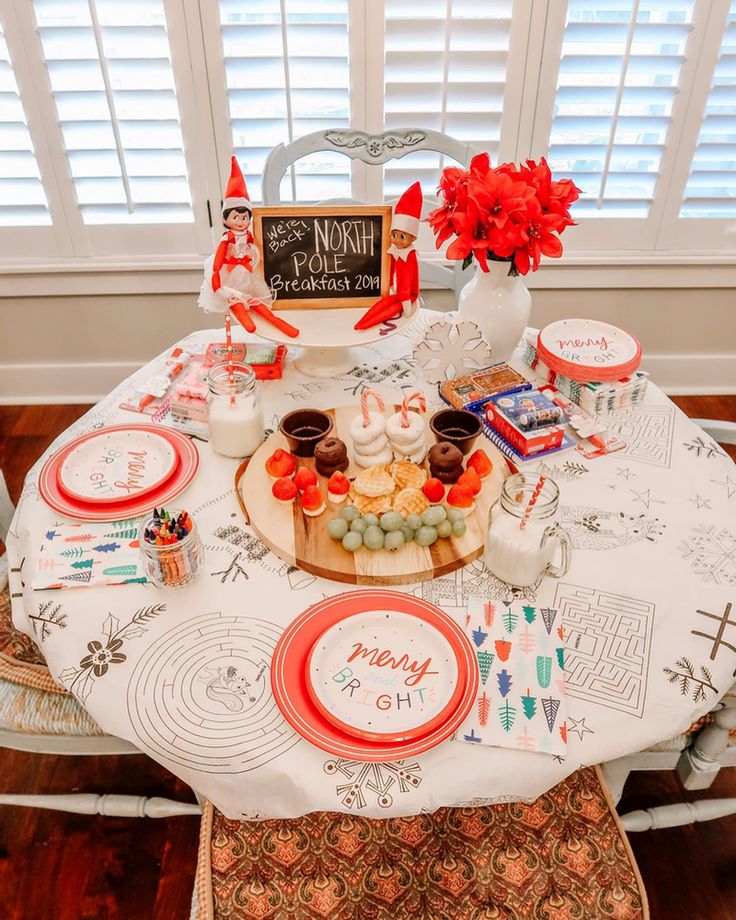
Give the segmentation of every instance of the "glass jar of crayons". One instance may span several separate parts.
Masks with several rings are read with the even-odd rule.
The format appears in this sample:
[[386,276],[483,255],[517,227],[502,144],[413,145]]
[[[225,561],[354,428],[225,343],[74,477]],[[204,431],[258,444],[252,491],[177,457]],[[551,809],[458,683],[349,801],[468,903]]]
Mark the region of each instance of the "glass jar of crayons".
[[179,509],[161,509],[153,509],[153,515],[141,523],[139,533],[139,541],[145,567],[145,574],[149,581],[158,587],[182,587],[193,581],[204,561],[204,552],[195,523],[187,511]]

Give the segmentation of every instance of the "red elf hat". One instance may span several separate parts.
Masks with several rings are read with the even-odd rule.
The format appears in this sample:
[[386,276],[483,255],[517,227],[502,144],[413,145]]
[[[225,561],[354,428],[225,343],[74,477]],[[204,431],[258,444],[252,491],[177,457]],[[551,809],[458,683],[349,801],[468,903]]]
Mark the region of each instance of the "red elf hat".
[[222,206],[223,211],[234,208],[244,207],[252,212],[252,205],[248,195],[245,180],[235,156],[231,157],[231,173],[228,181]]
[[401,195],[394,208],[391,229],[405,231],[417,237],[423,200],[420,182],[416,181]]

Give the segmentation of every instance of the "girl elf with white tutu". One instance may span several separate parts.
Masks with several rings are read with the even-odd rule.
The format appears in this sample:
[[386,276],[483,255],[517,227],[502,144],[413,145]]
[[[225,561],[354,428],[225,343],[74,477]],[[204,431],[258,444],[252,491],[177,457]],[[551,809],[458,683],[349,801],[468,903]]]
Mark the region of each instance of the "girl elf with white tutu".
[[215,252],[205,263],[205,275],[197,303],[206,311],[230,314],[249,332],[256,332],[256,327],[250,312],[255,313],[293,339],[299,335],[299,330],[272,312],[270,308],[273,298],[270,290],[257,268],[260,257],[251,232],[252,205],[248,196],[245,181],[235,156],[231,160],[231,172],[222,206],[223,223],[225,230]]

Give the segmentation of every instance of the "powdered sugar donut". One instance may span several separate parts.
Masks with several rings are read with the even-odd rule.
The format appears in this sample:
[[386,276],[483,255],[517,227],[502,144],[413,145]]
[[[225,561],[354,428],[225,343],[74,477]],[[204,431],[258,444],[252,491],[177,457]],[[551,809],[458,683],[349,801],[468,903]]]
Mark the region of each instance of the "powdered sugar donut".
[[419,414],[412,412],[407,413],[408,426],[402,427],[402,413],[398,412],[388,418],[386,425],[386,433],[393,448],[404,451],[406,445],[415,444],[419,438],[425,438],[425,422]]
[[397,459],[409,459],[413,462],[421,462],[426,455],[428,449],[424,436],[410,444],[399,447],[394,447],[393,452]]
[[371,457],[380,453],[387,449],[391,449],[387,439],[384,435],[369,443],[363,444],[353,444],[354,453],[358,453],[366,457]]
[[383,415],[375,412],[370,412],[369,417],[370,421],[368,426],[364,427],[362,415],[358,415],[351,421],[349,430],[350,436],[355,445],[367,445],[379,439],[386,432],[386,421]]
[[392,462],[393,458],[393,453],[387,441],[385,447],[382,447],[380,451],[374,454],[368,455],[361,453],[357,447],[354,448],[354,461],[359,465],[366,468],[381,464],[388,464]]

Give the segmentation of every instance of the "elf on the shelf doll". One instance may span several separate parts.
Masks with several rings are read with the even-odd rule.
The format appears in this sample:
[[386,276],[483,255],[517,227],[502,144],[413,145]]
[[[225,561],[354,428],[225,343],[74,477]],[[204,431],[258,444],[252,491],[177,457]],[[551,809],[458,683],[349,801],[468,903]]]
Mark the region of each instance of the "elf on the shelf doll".
[[418,233],[422,204],[422,191],[418,180],[404,192],[397,202],[393,213],[388,252],[390,256],[390,293],[376,302],[355,325],[356,330],[368,329],[402,313],[408,316],[416,311],[419,301],[419,271],[415,243]]
[[223,223],[225,230],[214,254],[205,262],[205,274],[198,301],[199,306],[208,312],[230,313],[248,332],[255,332],[256,327],[249,311],[254,312],[288,336],[297,337],[300,331],[276,315],[269,308],[273,300],[271,292],[257,268],[259,253],[250,230],[252,207],[247,191],[245,181],[235,156],[231,160],[231,172],[222,206]]

